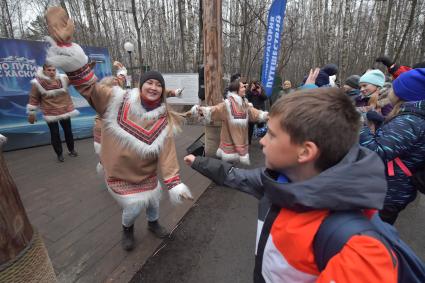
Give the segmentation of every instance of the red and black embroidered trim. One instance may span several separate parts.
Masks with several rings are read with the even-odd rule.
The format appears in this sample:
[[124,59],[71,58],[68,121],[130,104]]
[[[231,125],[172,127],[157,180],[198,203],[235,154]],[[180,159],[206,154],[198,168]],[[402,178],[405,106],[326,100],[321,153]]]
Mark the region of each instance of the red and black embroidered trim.
[[94,73],[88,63],[81,68],[75,71],[66,73],[68,77],[71,84],[74,85],[80,85],[89,81],[94,77]]
[[164,180],[164,184],[166,185],[168,190],[172,189],[173,188],[181,183],[180,176],[178,175],[175,176],[167,180]]
[[139,140],[149,145],[151,145],[165,128],[167,127],[168,123],[166,114],[161,115],[156,122],[155,122],[150,130],[144,128],[129,119],[130,104],[128,101],[128,97],[125,97],[123,102],[120,107],[117,118],[117,122],[121,128]]
[[247,117],[247,111],[238,111],[237,106],[237,104],[234,99],[235,98],[229,97],[231,111],[231,115],[236,119],[246,119]]
[[59,89],[63,88],[63,87],[62,83],[60,79],[57,79],[49,81],[37,77],[36,79],[41,86],[47,91],[52,90]]

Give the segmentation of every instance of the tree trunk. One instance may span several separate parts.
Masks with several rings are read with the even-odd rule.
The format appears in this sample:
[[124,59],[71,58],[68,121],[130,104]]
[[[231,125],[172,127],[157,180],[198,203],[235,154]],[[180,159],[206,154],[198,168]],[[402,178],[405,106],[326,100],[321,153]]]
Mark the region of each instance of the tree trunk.
[[185,1],[183,0],[179,0],[177,1],[178,5],[178,14],[180,30],[180,45],[182,57],[182,68],[181,68],[183,72],[186,72],[187,61],[185,49],[185,17]]
[[379,56],[386,54],[386,47],[388,34],[390,18],[391,18],[391,13],[393,5],[393,0],[388,0],[386,12],[384,18],[383,16],[382,24],[382,28],[380,32],[382,32],[377,36],[380,36],[380,41]]
[[408,23],[404,32],[401,42],[394,58],[394,61],[397,61],[399,58],[408,34],[412,25],[414,19],[415,11],[417,3],[417,0],[412,0],[411,7],[411,9]]
[[[143,73],[143,61],[141,40],[141,27],[139,26],[137,17],[135,0],[133,0],[131,1],[132,5],[132,11],[134,23],[136,31],[137,39],[137,43],[139,56],[140,70],[140,75],[144,74]],[[133,78],[132,78],[133,80],[135,79]]]
[[[203,5],[203,20],[204,46],[205,94],[207,105],[216,105],[222,101],[222,93],[223,89],[222,76],[222,0],[204,0]],[[207,125],[205,129],[205,152],[207,156],[214,156],[219,145],[220,125],[213,124],[215,125]]]
[[91,0],[84,0],[84,3],[85,11],[89,26],[89,31],[90,35],[88,40],[89,40],[90,45],[93,45],[94,43],[94,38],[96,33],[93,21],[93,15],[91,10],[90,1]]
[[199,30],[198,38],[198,42],[197,59],[197,63],[198,67],[202,62],[203,64],[203,52],[204,48],[203,41],[203,0],[199,0],[199,6],[198,25],[198,32]]

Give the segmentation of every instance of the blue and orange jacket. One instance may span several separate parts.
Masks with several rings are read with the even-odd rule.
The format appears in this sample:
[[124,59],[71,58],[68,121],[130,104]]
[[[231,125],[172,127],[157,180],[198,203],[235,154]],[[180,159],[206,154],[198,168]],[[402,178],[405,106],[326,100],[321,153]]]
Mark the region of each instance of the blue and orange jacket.
[[280,210],[272,225],[262,256],[262,267],[259,282],[397,282],[397,266],[394,266],[393,258],[388,249],[379,241],[366,235],[360,235],[352,237],[338,254],[331,258],[324,270],[320,273],[316,265],[313,249],[313,241],[320,225],[330,211],[343,210],[365,210],[382,208],[386,190],[386,184],[383,163],[376,154],[369,150],[355,145],[350,151],[338,164],[322,172],[318,175],[308,180],[301,182],[283,184],[277,181],[277,173],[264,168],[252,169],[239,169],[226,162],[204,157],[197,157],[191,167],[219,184],[237,189],[243,192],[248,193],[259,199],[258,223],[257,232],[257,245],[267,215],[271,204],[279,206]]
[[[386,164],[398,157],[413,173],[416,169],[425,165],[425,121],[418,114],[425,117],[425,101],[410,103],[404,103],[400,109],[404,114],[395,117],[382,125],[374,135],[366,125],[361,129],[360,136],[360,144],[376,152]],[[388,185],[388,189],[385,204],[398,205],[403,207],[416,198],[417,191],[413,186],[410,177],[406,175],[400,167],[395,165],[394,168],[394,176],[387,176]]]

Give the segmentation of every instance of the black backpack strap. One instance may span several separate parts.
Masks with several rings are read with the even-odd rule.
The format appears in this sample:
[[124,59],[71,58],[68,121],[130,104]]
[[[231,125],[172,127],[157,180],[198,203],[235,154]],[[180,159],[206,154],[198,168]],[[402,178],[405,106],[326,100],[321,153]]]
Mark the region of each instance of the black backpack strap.
[[359,211],[343,211],[339,212],[331,212],[329,216],[325,218],[325,219],[320,226],[314,238],[313,247],[316,263],[319,270],[320,271],[324,270],[329,260],[334,256],[339,253],[348,240],[355,235],[366,234],[378,239],[381,240],[380,236],[376,231],[372,223]]
[[262,264],[264,251],[272,226],[280,211],[280,207],[273,205],[270,208],[263,225],[257,247],[257,251],[255,259],[254,278],[254,283],[266,283],[262,275]]

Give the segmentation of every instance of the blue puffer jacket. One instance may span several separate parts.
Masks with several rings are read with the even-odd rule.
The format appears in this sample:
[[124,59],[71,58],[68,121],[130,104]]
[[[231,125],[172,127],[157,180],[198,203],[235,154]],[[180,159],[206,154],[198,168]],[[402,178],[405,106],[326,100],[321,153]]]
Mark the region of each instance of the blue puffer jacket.
[[[394,159],[399,157],[406,166],[412,171],[414,171],[425,164],[425,119],[413,114],[408,114],[413,112],[425,116],[425,100],[417,102],[403,104],[400,111],[404,115],[399,115],[385,123],[377,131],[375,135],[371,133],[368,127],[364,126],[360,133],[360,144],[378,153],[385,164]],[[406,176],[398,165],[394,164],[395,176],[387,176],[388,188],[385,204],[397,205],[403,207],[415,199],[417,191],[412,185],[410,177]]]

